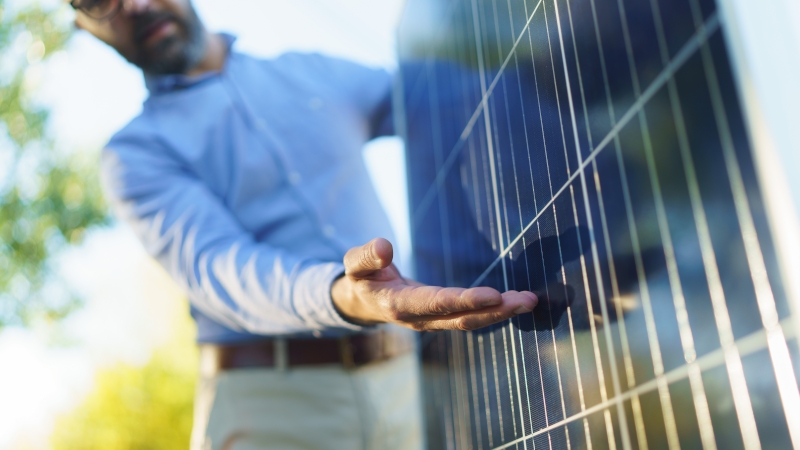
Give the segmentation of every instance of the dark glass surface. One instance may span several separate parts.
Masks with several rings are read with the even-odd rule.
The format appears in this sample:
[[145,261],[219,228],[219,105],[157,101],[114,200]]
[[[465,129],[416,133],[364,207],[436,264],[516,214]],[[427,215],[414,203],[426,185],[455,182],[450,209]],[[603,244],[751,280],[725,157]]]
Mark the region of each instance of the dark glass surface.
[[400,28],[402,107],[406,135],[413,242],[417,278],[425,283],[537,291],[541,301],[534,312],[482,330],[423,335],[427,428],[430,448],[678,448],[737,448],[759,441],[764,448],[784,448],[790,440],[784,408],[793,399],[778,391],[776,382],[796,362],[797,346],[778,339],[768,347],[765,330],[782,337],[773,316],[785,321],[788,313],[722,30],[713,0],[409,0]]

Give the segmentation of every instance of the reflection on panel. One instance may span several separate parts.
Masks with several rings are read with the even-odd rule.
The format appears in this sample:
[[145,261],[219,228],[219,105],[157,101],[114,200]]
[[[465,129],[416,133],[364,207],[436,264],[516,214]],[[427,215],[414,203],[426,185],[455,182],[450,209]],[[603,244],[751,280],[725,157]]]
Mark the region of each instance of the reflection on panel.
[[799,417],[786,414],[800,410],[796,373],[797,347],[787,323],[789,316],[728,58],[720,17],[712,0],[409,0],[400,29],[402,108],[406,134],[416,273],[421,282],[462,286],[484,285],[537,292],[541,301],[534,312],[480,331],[425,334],[423,348],[429,448],[640,448],[789,448],[800,443]]

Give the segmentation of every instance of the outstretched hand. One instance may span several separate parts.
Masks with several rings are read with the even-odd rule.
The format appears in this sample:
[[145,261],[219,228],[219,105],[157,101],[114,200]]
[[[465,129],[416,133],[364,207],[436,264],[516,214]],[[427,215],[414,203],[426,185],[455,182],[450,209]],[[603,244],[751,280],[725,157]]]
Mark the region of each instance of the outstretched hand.
[[364,245],[350,249],[344,257],[345,275],[335,281],[331,290],[334,305],[343,317],[354,323],[365,325],[381,323],[394,323],[420,331],[430,331],[450,329],[459,330],[475,330],[507,319],[519,314],[531,312],[538,302],[536,295],[530,292],[509,291],[502,294],[496,290],[488,287],[465,288],[449,288],[423,285],[412,280],[404,279],[392,263],[393,251],[391,243],[381,238],[377,238]]

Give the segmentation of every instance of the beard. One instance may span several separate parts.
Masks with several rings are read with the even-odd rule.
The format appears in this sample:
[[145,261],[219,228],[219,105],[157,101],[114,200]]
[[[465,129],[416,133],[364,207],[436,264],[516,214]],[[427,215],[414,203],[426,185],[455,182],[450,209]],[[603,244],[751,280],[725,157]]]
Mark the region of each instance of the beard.
[[[183,74],[195,66],[202,60],[206,49],[205,30],[194,9],[190,3],[188,15],[184,19],[170,12],[160,12],[152,11],[143,13],[136,18],[133,31],[135,46],[135,55],[128,60],[148,74],[155,75]],[[162,39],[157,43],[147,49],[144,45],[149,29],[167,21],[171,21],[177,24],[178,32]]]

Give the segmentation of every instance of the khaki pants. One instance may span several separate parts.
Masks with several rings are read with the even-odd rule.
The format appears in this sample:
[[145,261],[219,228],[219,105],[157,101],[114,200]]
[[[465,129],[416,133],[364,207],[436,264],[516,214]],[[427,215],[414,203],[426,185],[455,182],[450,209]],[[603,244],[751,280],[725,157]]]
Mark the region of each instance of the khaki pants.
[[195,404],[195,421],[192,439],[192,450],[267,449],[342,449],[346,450],[369,449],[394,449],[413,450],[422,448],[422,431],[417,356],[413,353],[350,370],[337,366],[321,366],[283,370],[272,368],[231,370],[209,375],[203,374],[202,366],[206,357],[201,351],[201,376]]

